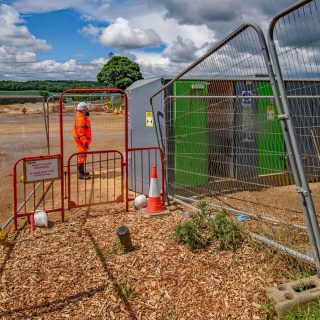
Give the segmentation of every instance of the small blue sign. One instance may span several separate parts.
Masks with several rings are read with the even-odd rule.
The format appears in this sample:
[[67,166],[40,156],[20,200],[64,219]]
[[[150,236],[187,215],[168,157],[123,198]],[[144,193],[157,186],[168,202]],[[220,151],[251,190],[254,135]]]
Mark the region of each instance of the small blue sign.
[[245,106],[252,106],[252,99],[250,98],[251,94],[251,91],[242,91],[242,96],[246,98],[242,98],[242,104],[243,108]]

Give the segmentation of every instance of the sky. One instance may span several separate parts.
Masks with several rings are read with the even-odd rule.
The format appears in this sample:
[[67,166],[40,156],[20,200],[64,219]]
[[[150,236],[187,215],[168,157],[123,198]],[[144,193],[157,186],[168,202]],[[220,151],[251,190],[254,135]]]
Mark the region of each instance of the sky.
[[112,54],[126,56],[138,63],[144,78],[156,76],[173,76],[179,73],[222,39],[244,22],[256,22],[266,31],[269,22],[276,13],[294,3],[295,0],[210,0],[193,1],[187,0],[0,0],[0,80],[32,80],[36,79],[61,80],[73,79],[78,80],[95,80],[98,72]]

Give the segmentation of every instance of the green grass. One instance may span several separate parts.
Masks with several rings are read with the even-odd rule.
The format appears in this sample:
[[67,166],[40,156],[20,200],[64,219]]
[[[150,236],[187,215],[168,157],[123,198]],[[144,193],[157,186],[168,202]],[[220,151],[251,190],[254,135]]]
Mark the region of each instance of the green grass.
[[284,318],[286,320],[316,320],[320,319],[320,304],[318,303],[319,304],[313,303],[315,304],[311,304],[305,309],[301,309],[289,312]]
[[122,283],[121,281],[120,287],[121,293],[124,300],[124,301],[128,301],[131,297],[135,297],[137,295],[135,291],[129,286],[125,277],[123,275],[122,279]]
[[38,90],[34,90],[18,91],[4,91],[0,90],[0,96],[7,96],[26,95],[26,96],[39,95],[39,91]]
[[125,249],[118,238],[116,238],[112,244],[111,248],[109,249],[109,253],[118,255],[122,255],[126,253],[125,250]]

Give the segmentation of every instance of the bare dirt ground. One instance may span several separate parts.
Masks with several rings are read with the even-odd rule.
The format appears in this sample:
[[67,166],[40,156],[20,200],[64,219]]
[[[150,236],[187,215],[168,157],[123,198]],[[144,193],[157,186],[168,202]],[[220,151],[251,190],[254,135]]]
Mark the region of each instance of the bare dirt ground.
[[[25,228],[18,233],[10,235],[9,246],[0,247],[0,270],[1,274],[0,291],[0,319],[144,319],[148,320],[229,319],[264,319],[264,288],[291,278],[296,278],[299,264],[249,241],[245,242],[236,252],[223,251],[219,252],[201,251],[193,254],[184,246],[177,244],[172,235],[173,227],[186,219],[181,216],[181,207],[171,207],[172,213],[167,217],[148,219],[142,218],[135,210],[125,214],[123,205],[117,204],[88,210],[80,209],[67,213],[67,222],[62,224],[56,223],[45,229],[38,228],[34,233]],[[116,235],[116,229],[124,224],[130,228],[135,251],[119,256],[112,250]]]

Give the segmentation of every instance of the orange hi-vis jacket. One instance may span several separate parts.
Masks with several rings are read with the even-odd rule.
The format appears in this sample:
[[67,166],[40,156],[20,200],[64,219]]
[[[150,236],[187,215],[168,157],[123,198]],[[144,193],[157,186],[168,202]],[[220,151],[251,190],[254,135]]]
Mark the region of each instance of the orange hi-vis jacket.
[[91,126],[89,118],[84,114],[78,111],[79,112],[76,112],[75,120],[73,130],[73,137],[76,144],[90,144],[92,139],[91,130]]

